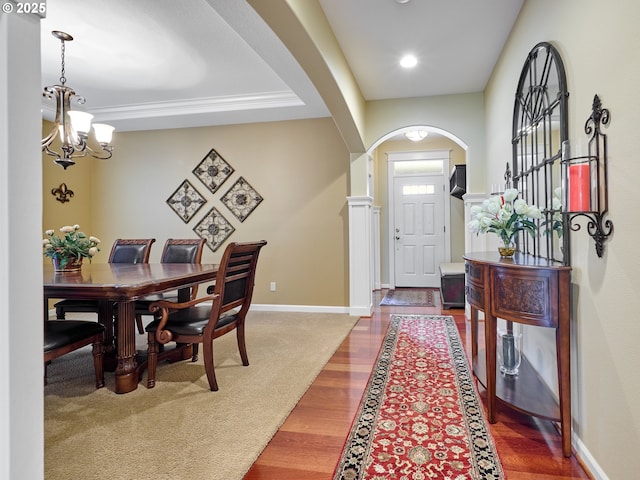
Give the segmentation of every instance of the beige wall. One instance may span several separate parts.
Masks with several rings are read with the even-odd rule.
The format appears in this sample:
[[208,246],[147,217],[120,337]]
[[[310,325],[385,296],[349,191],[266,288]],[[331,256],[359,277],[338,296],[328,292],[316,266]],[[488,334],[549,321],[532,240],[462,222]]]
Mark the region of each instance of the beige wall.
[[[608,136],[609,160],[609,217],[615,225],[615,233],[605,244],[604,258],[597,258],[593,241],[587,234],[585,222],[579,221],[583,228],[571,235],[573,278],[575,289],[572,337],[572,379],[574,432],[599,468],[598,478],[624,479],[637,477],[635,457],[640,449],[640,383],[638,379],[640,324],[635,316],[640,257],[637,253],[638,228],[632,225],[640,198],[637,180],[640,176],[640,164],[637,160],[637,126],[640,122],[640,98],[636,82],[640,75],[640,57],[637,53],[640,43],[640,4],[634,0],[618,0],[606,3],[596,0],[527,0],[486,90],[487,185],[498,182],[509,152],[514,95],[520,71],[528,53],[540,41],[550,41],[558,48],[566,69],[569,97],[569,139],[574,143],[584,137],[584,124],[590,112],[594,94],[598,94],[611,113],[611,124],[604,131]],[[540,338],[533,359],[543,366],[555,355],[551,336]]]
[[467,94],[375,101],[367,103],[367,120],[366,145],[370,148],[386,135],[399,129],[417,125],[437,128],[466,148],[467,179],[468,191],[474,193],[483,192],[485,177],[484,165],[485,161],[484,102],[482,93]]
[[[78,224],[87,235],[93,235],[92,210],[92,176],[95,160],[91,158],[86,158],[77,159],[77,164],[65,170],[54,162],[54,157],[43,154],[42,159],[43,182],[42,187],[43,209],[42,218],[43,239],[45,230],[52,229],[57,233],[62,226]],[[52,190],[60,187],[62,183],[66,184],[68,190],[73,191],[73,196],[69,196],[69,202],[62,203],[52,194]],[[43,129],[43,134],[48,134],[53,124],[49,122],[44,122]],[[43,256],[43,261],[47,263],[51,262],[50,258]],[[110,246],[107,246],[106,256],[108,255]],[[101,246],[103,252],[106,246]],[[54,142],[55,145],[60,142]]]
[[[104,249],[93,261],[106,263],[111,245],[116,238],[154,237],[157,241],[152,250],[151,261],[158,261],[165,239],[196,237],[193,227],[214,205],[236,229],[227,241],[268,240],[268,245],[262,250],[253,302],[258,304],[348,306],[347,237],[347,210],[349,155],[331,119],[310,120],[216,127],[138,132],[117,132],[114,137],[114,154],[111,160],[84,159],[91,165],[69,167],[66,172],[59,167],[49,168],[46,159],[44,189],[45,203],[43,225],[77,223],[103,241]],[[219,199],[241,175],[261,194],[264,200],[244,222],[238,221]],[[213,147],[236,171],[214,195],[191,172]],[[208,201],[187,225],[165,202],[186,178]],[[48,191],[63,180],[77,193],[70,203],[60,206]],[[202,262],[217,262],[225,246],[214,252],[206,246]],[[273,280],[277,285],[277,292],[269,292],[269,284]]]

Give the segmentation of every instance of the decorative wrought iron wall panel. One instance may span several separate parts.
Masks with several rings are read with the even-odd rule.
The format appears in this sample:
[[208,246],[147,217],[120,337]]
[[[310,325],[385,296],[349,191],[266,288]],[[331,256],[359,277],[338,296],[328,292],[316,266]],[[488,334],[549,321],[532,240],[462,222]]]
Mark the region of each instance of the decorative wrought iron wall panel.
[[193,170],[194,175],[214,194],[226,180],[231,176],[234,171],[233,167],[227,162],[212,148],[199,164]]
[[[219,199],[240,222],[244,222],[264,199],[242,175],[234,183]],[[203,159],[197,165],[192,172],[207,188],[214,195],[220,188],[232,175],[235,171],[233,167],[219,155],[215,149],[211,149]],[[198,236],[205,239],[210,249],[215,252],[232,234],[236,229],[221,213],[217,208],[213,207],[204,216],[193,229]],[[172,209],[186,224],[193,218],[207,201],[187,178],[166,201]]]
[[185,223],[188,223],[191,219],[202,207],[206,202],[206,200],[189,181],[185,179],[175,192],[167,199],[167,203]]
[[241,176],[228,191],[224,195],[221,200],[230,211],[242,222],[246,219],[263,200],[259,193]]
[[214,206],[193,229],[196,234],[200,237],[206,239],[206,243],[212,251],[216,251],[230,236],[235,230],[235,229],[219,211]]

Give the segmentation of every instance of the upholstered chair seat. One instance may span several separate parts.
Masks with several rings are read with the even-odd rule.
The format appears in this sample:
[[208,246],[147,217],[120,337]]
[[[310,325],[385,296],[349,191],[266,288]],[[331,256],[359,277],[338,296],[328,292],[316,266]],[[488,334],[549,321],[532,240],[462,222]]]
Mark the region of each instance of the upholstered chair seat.
[[[50,320],[44,322],[44,359],[45,365],[57,358],[87,345],[91,344],[93,353],[96,388],[104,387],[103,353],[103,346],[105,327],[97,322],[73,320]],[[45,374],[45,385],[46,383],[46,372]]]

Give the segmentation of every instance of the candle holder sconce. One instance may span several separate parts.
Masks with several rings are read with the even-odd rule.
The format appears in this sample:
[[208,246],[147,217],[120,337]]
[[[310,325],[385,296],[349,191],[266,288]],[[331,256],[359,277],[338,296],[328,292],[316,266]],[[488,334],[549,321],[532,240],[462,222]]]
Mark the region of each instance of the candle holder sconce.
[[581,229],[580,224],[574,224],[574,220],[584,216],[588,219],[587,226],[588,234],[594,239],[597,256],[602,257],[604,249],[604,242],[613,232],[613,223],[608,219],[603,219],[608,211],[607,141],[607,135],[601,132],[601,126],[607,126],[610,121],[610,111],[603,107],[599,98],[596,94],[593,100],[592,111],[585,124],[584,130],[588,137],[588,153],[584,156],[578,151],[576,156],[572,156],[570,150],[568,142],[564,142],[562,147],[562,162],[564,169],[564,197],[563,205],[567,206],[565,215],[565,223],[573,232]]

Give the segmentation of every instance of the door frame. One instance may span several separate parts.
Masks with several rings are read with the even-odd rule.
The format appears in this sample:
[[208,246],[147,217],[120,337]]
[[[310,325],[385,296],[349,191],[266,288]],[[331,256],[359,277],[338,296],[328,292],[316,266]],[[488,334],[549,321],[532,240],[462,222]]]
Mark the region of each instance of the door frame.
[[[394,163],[398,161],[438,160],[443,162],[443,174],[442,172],[444,191],[444,224],[445,228],[444,237],[445,246],[444,251],[444,258],[446,262],[450,262],[451,257],[450,218],[450,201],[447,190],[448,178],[447,174],[450,167],[450,150],[432,150],[424,151],[387,152],[387,201],[389,218],[387,235],[388,239],[388,256],[389,288],[394,290],[396,281],[395,274],[395,247],[394,236],[395,214],[395,197],[393,193],[394,177]],[[424,173],[415,175],[421,177]]]

